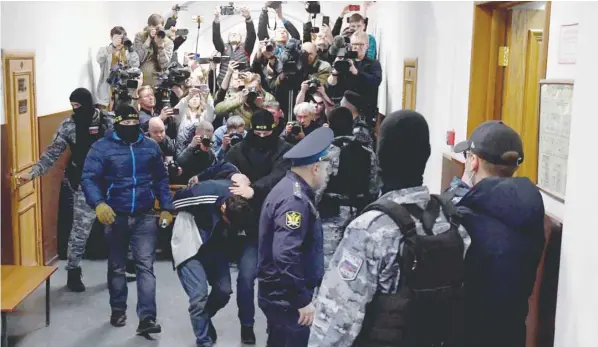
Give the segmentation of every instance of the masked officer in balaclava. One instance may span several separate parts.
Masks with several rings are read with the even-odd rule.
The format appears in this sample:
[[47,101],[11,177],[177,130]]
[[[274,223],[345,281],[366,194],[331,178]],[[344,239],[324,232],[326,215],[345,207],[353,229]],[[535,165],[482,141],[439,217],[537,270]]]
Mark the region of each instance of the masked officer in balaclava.
[[131,106],[123,105],[116,108],[114,131],[109,132],[92,146],[86,159],[81,183],[88,203],[96,211],[98,220],[107,227],[105,232],[108,249],[108,285],[112,312],[110,323],[117,328],[126,325],[127,293],[127,285],[125,275],[125,260],[130,246],[135,264],[137,281],[137,312],[140,322],[136,333],[144,334],[161,332],[161,327],[156,322],[156,280],[153,269],[158,233],[155,214],[153,210],[155,199],[159,200],[161,211],[159,219],[161,226],[165,227],[172,222],[172,199],[169,188],[167,171],[164,165],[159,145],[153,140],[144,136],[140,128],[138,112]]
[[96,217],[95,212],[86,204],[84,195],[80,187],[82,169],[85,158],[91,146],[95,141],[104,136],[105,132],[112,127],[112,119],[111,115],[102,111],[95,109],[91,92],[84,88],[78,88],[71,93],[70,102],[73,109],[73,114],[61,123],[54,137],[53,141],[27,174],[18,178],[21,184],[46,174],[66,149],[70,148],[72,155],[65,171],[65,175],[73,195],[74,206],[73,223],[68,242],[67,261],[66,269],[68,273],[67,286],[71,291],[78,292],[84,291],[85,287],[81,280],[82,274],[80,264],[86,247],[86,243]]

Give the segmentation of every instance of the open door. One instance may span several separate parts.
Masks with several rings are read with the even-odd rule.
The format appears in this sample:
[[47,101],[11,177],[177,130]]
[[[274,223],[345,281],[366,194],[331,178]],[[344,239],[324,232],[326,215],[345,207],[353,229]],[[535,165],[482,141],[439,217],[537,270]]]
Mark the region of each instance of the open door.
[[23,185],[18,184],[16,177],[29,171],[38,158],[38,135],[35,96],[35,53],[10,52],[2,51],[5,93],[4,98],[6,113],[8,145],[8,162],[10,177],[10,199],[12,226],[14,265],[44,265],[42,239],[40,205],[40,181],[36,179]]

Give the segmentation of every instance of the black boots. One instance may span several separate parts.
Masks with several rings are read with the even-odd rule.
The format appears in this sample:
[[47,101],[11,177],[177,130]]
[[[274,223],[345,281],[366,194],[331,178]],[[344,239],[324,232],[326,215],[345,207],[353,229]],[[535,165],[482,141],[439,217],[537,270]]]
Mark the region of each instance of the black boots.
[[122,327],[126,325],[126,318],[127,320],[126,313],[123,311],[113,311],[110,318],[110,324],[115,327]]
[[253,326],[241,326],[241,340],[243,344],[251,345],[255,345],[256,343],[256,338],[253,330]]
[[161,325],[157,324],[154,318],[144,318],[142,321],[141,320],[137,329],[137,333],[140,334],[161,333]]
[[72,269],[68,270],[67,286],[69,290],[73,291],[74,292],[82,292],[86,290],[85,286],[82,282],[81,277],[82,279],[82,272],[81,268],[74,268],[76,269]]

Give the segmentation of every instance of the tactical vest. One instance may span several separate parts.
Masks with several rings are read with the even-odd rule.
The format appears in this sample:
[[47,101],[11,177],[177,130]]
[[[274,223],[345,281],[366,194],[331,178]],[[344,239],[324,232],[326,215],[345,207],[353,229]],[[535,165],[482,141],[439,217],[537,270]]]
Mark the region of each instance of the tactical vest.
[[[401,205],[386,199],[380,199],[367,207],[364,211],[377,210],[384,212],[398,225],[403,237],[403,248],[399,260],[400,270],[399,289],[397,293],[389,294],[377,293],[367,307],[361,331],[353,346],[360,347],[463,347],[464,310],[463,306],[464,254],[464,244],[458,230],[460,225],[458,213],[451,203],[438,196],[432,195],[425,211],[414,204]],[[450,230],[434,236],[432,229],[440,210],[440,206],[451,225]],[[418,235],[411,215],[422,221],[422,225],[426,235]]]
[[77,190],[81,179],[84,161],[93,143],[104,136],[106,131],[109,129],[106,121],[104,112],[100,110],[100,117],[96,132],[95,126],[90,126],[89,134],[90,138],[89,146],[80,146],[75,143],[72,143],[70,139],[67,140],[71,151],[71,156],[65,172],[71,186],[73,190]]

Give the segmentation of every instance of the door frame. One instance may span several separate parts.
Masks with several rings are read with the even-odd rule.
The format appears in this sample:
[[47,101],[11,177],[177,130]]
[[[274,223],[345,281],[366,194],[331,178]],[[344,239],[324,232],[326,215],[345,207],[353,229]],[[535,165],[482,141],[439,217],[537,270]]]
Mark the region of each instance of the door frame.
[[[7,132],[7,144],[12,147],[13,141],[17,141],[13,137],[18,137],[15,133],[14,124],[9,123],[10,118],[9,115],[13,111],[10,96],[13,86],[10,82],[10,77],[8,73],[8,61],[15,59],[32,59],[32,81],[33,88],[31,91],[32,97],[32,101],[30,105],[30,110],[32,117],[31,122],[31,126],[37,128],[37,102],[35,82],[36,80],[36,69],[35,71],[36,60],[34,51],[16,51],[1,49],[4,94],[3,96],[5,117]],[[20,264],[21,257],[20,238],[14,235],[15,230],[14,227],[18,220],[17,212],[17,206],[12,202],[17,187],[14,175],[15,169],[13,166],[13,152],[10,148],[7,152],[8,156],[7,162],[10,166],[10,194],[11,198],[10,205],[12,223],[11,227],[13,235],[13,256],[14,264]],[[36,254],[39,264],[44,264],[43,235],[41,220],[41,182],[37,179],[32,182],[35,186],[36,192],[37,217],[36,215]],[[39,130],[34,135],[33,144],[34,156],[33,160],[39,160]]]
[[[507,38],[504,34],[508,24],[507,10],[515,6],[532,2],[533,1],[503,1],[497,2],[487,1],[474,2],[474,12],[469,90],[469,97],[467,127],[467,137],[469,137],[475,128],[482,123],[489,120],[500,120],[504,72],[504,68],[498,66],[499,47],[506,45]],[[551,1],[546,1],[543,34],[543,43],[540,59],[540,79],[544,79],[546,75],[551,9]]]

